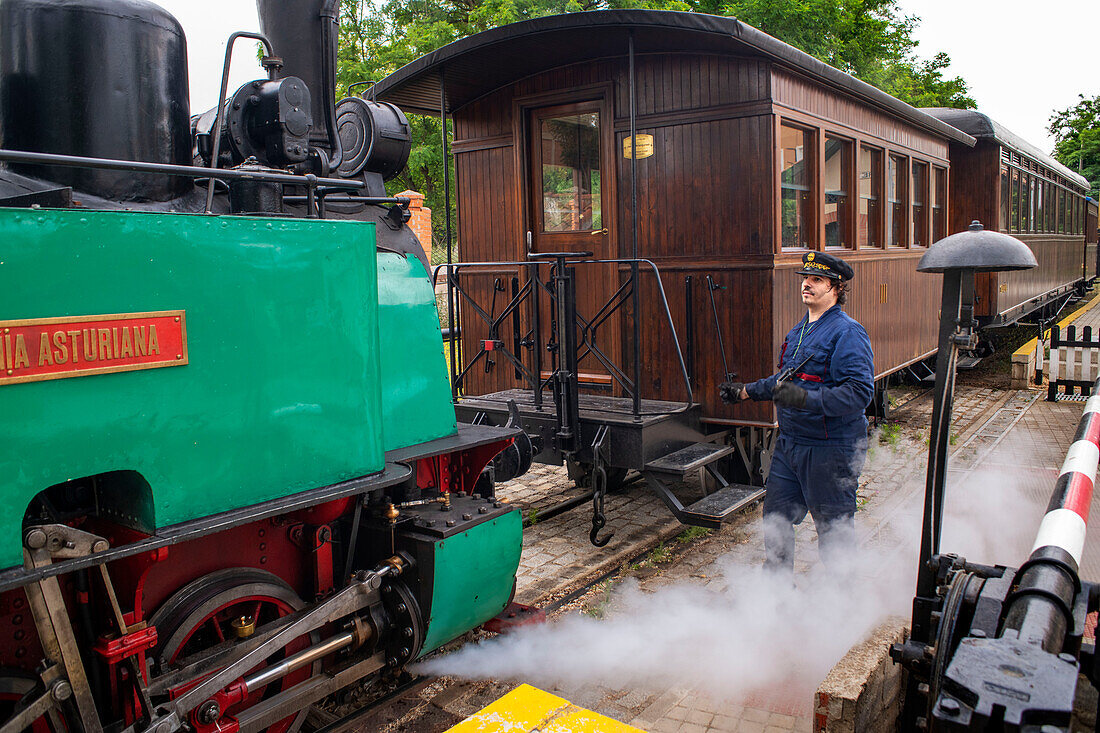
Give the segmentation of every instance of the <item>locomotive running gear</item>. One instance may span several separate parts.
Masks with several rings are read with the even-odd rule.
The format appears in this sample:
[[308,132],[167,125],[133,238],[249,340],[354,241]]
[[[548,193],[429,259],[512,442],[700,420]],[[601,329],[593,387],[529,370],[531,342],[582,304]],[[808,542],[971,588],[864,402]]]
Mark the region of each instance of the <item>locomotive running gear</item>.
[[825,565],[835,569],[853,556],[856,548],[854,526],[858,477],[866,457],[867,438],[850,445],[811,446],[800,444],[781,435],[773,456],[764,503],[765,568],[793,573],[795,525],[800,524],[808,512],[812,515],[818,534],[819,552]]
[[[868,336],[862,326],[837,306],[833,306],[810,325],[805,318],[788,333],[781,354],[779,370],[813,356],[793,377],[793,383],[807,391],[806,404],[801,408],[780,405],[778,411],[781,435],[805,445],[826,445],[849,444],[866,435],[867,424],[864,412],[873,395],[873,354]],[[753,400],[772,400],[778,374],[745,385],[745,389]]]
[[807,391],[800,387],[789,382],[785,382],[777,384],[773,391],[773,400],[779,405],[786,407],[798,409],[804,408],[807,400]]
[[802,269],[796,272],[800,275],[816,275],[836,280],[851,280],[854,272],[850,265],[840,258],[830,254],[821,252],[808,252],[803,255],[802,262]]
[[726,381],[719,385],[719,396],[725,402],[733,404],[739,404],[742,400],[741,393],[745,386],[742,382],[730,382]]

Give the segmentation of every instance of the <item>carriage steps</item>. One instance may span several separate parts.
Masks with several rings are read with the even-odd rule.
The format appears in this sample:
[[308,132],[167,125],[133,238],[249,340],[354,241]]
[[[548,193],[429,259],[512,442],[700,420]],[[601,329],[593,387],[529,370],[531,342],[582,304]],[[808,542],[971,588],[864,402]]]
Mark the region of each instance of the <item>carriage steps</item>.
[[[729,483],[717,470],[715,462],[735,452],[733,446],[704,442],[687,446],[648,463],[641,472],[650,488],[660,497],[681,523],[715,529],[736,516],[739,510],[762,497],[765,491],[763,487]],[[683,480],[690,472],[704,470],[720,484],[720,488],[686,507],[670,490],[668,482]]]

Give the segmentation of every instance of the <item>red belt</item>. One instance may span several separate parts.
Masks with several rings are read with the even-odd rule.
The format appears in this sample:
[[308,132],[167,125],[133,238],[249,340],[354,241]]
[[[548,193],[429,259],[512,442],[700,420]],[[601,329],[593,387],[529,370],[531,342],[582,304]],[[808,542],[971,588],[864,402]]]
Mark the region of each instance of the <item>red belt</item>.
[[823,379],[821,377],[804,373],[796,373],[794,376],[805,381],[816,382],[823,382]]

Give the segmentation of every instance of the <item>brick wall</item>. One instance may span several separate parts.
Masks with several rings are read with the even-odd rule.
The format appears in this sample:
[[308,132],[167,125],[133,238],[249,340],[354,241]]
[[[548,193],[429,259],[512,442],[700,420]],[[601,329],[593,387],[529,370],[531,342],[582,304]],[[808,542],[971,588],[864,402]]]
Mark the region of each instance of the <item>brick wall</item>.
[[419,241],[424,250],[429,262],[431,261],[432,233],[431,209],[424,206],[424,195],[414,191],[408,190],[395,194],[400,197],[408,197],[410,201],[409,210],[411,218],[408,224]]
[[813,731],[824,733],[877,733],[895,730],[903,698],[903,669],[893,663],[888,654],[891,645],[905,640],[908,635],[908,620],[894,617],[875,629],[868,639],[853,647],[822,681],[815,693]]

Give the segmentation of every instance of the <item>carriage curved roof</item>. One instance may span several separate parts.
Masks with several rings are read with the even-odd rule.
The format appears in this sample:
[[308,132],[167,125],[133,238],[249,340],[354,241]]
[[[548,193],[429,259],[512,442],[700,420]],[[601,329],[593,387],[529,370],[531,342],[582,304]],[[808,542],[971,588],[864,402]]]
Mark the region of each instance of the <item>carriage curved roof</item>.
[[636,53],[668,52],[749,53],[771,59],[936,134],[967,145],[976,143],[971,136],[735,18],[688,12],[645,10],[603,10],[548,16],[502,26],[455,41],[412,62],[377,83],[366,95],[395,104],[408,112],[438,115],[441,107],[441,78],[445,83],[446,111],[453,111],[501,87],[540,72],[575,63],[627,54],[628,35],[633,33]]
[[1029,156],[1085,189],[1091,188],[1089,182],[1082,176],[1065,166],[1055,159],[988,116],[978,111],[947,108],[925,108],[924,111],[940,120],[957,128],[979,140],[991,140]]

